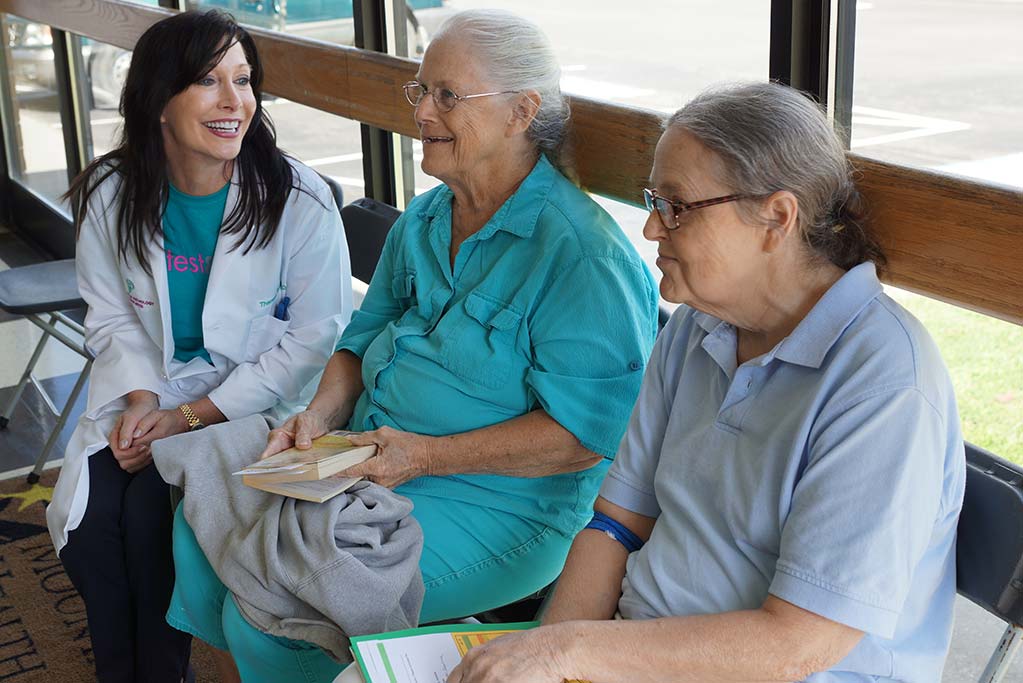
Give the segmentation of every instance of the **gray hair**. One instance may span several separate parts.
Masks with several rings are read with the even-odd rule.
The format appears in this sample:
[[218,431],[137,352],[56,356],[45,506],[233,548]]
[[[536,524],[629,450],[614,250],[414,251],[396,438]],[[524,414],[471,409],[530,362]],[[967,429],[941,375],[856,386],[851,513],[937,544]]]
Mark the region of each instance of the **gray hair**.
[[497,89],[514,91],[536,90],[541,98],[541,104],[526,134],[529,140],[556,165],[560,165],[560,155],[565,140],[570,113],[568,103],[560,90],[561,69],[549,40],[539,27],[529,21],[510,12],[494,9],[465,10],[454,15],[443,24],[434,38],[434,41],[450,34],[453,39],[467,42],[477,49],[488,68],[488,74]]
[[670,117],[666,126],[682,128],[693,135],[722,161],[723,177],[718,178],[737,193],[764,196],[783,190],[791,192],[798,200],[800,233],[812,252],[846,270],[868,260],[880,267],[886,262],[881,248],[867,230],[864,204],[852,181],[852,172],[841,143],[820,108],[797,90],[774,82],[722,85],[704,91]]

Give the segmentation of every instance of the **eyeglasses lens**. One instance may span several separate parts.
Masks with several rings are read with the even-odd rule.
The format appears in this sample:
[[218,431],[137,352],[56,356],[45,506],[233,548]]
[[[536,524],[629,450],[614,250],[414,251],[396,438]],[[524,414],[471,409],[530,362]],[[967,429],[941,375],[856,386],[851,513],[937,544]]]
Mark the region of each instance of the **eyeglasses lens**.
[[647,210],[651,212],[656,210],[664,227],[670,230],[676,228],[676,221],[675,210],[670,201],[665,198],[655,195],[650,189],[643,189],[644,202]]
[[439,109],[444,112],[448,112],[452,110],[457,103],[458,99],[454,92],[446,88],[434,91],[435,100]]
[[426,92],[424,87],[420,84],[416,82],[405,83],[403,87],[406,98],[409,103],[414,106],[418,106],[425,95]]

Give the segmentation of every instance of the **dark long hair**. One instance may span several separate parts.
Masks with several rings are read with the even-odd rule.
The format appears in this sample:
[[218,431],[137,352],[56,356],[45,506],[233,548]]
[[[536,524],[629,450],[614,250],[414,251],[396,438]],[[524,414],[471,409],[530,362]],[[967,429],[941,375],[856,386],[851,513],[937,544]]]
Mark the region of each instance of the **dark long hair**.
[[76,228],[79,233],[95,190],[114,173],[119,179],[117,218],[118,255],[125,260],[132,254],[148,274],[153,274],[146,256],[148,243],[162,236],[162,216],[168,194],[167,162],[160,118],[169,100],[208,74],[235,43],[241,44],[251,69],[250,84],[257,106],[235,162],[239,181],[239,200],[221,226],[221,233],[239,235],[233,249],[244,245],[243,253],[267,246],[274,237],[295,178],[291,165],[277,146],[274,125],[262,106],[263,71],[252,36],[228,14],[217,10],[184,12],[155,23],[137,40],[119,106],[124,122],[118,147],[96,159],[73,180],[65,197],[70,200]]

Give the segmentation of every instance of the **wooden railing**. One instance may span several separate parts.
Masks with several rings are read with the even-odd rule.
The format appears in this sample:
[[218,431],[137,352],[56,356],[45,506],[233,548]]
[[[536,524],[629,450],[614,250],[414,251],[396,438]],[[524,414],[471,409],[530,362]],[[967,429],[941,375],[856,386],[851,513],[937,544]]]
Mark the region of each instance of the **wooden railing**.
[[[1023,192],[868,159],[854,154],[849,157],[858,171],[858,186],[868,201],[876,228],[890,259],[886,280],[892,284],[1023,325]],[[266,69],[265,90],[305,105],[405,135],[418,136],[409,109],[398,87],[413,76],[418,66],[412,61],[252,28]],[[662,128],[661,114],[573,96],[573,133],[569,144],[581,184],[592,192],[635,204],[651,166],[653,150]],[[1,11],[129,49],[148,26],[170,12],[119,0],[0,0]]]

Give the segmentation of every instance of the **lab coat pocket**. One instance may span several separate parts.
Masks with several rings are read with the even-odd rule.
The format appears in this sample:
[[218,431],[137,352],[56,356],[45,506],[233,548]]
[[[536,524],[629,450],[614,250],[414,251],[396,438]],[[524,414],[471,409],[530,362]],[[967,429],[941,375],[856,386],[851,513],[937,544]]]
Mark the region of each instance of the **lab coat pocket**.
[[264,353],[276,346],[283,337],[289,326],[288,322],[269,315],[255,319],[251,323],[248,338],[246,344],[246,361],[256,361]]
[[454,374],[492,389],[502,388],[508,381],[515,363],[515,341],[522,317],[521,313],[508,304],[480,292],[472,292],[465,300],[464,306],[467,316],[456,329],[449,342],[445,356],[448,367]]

